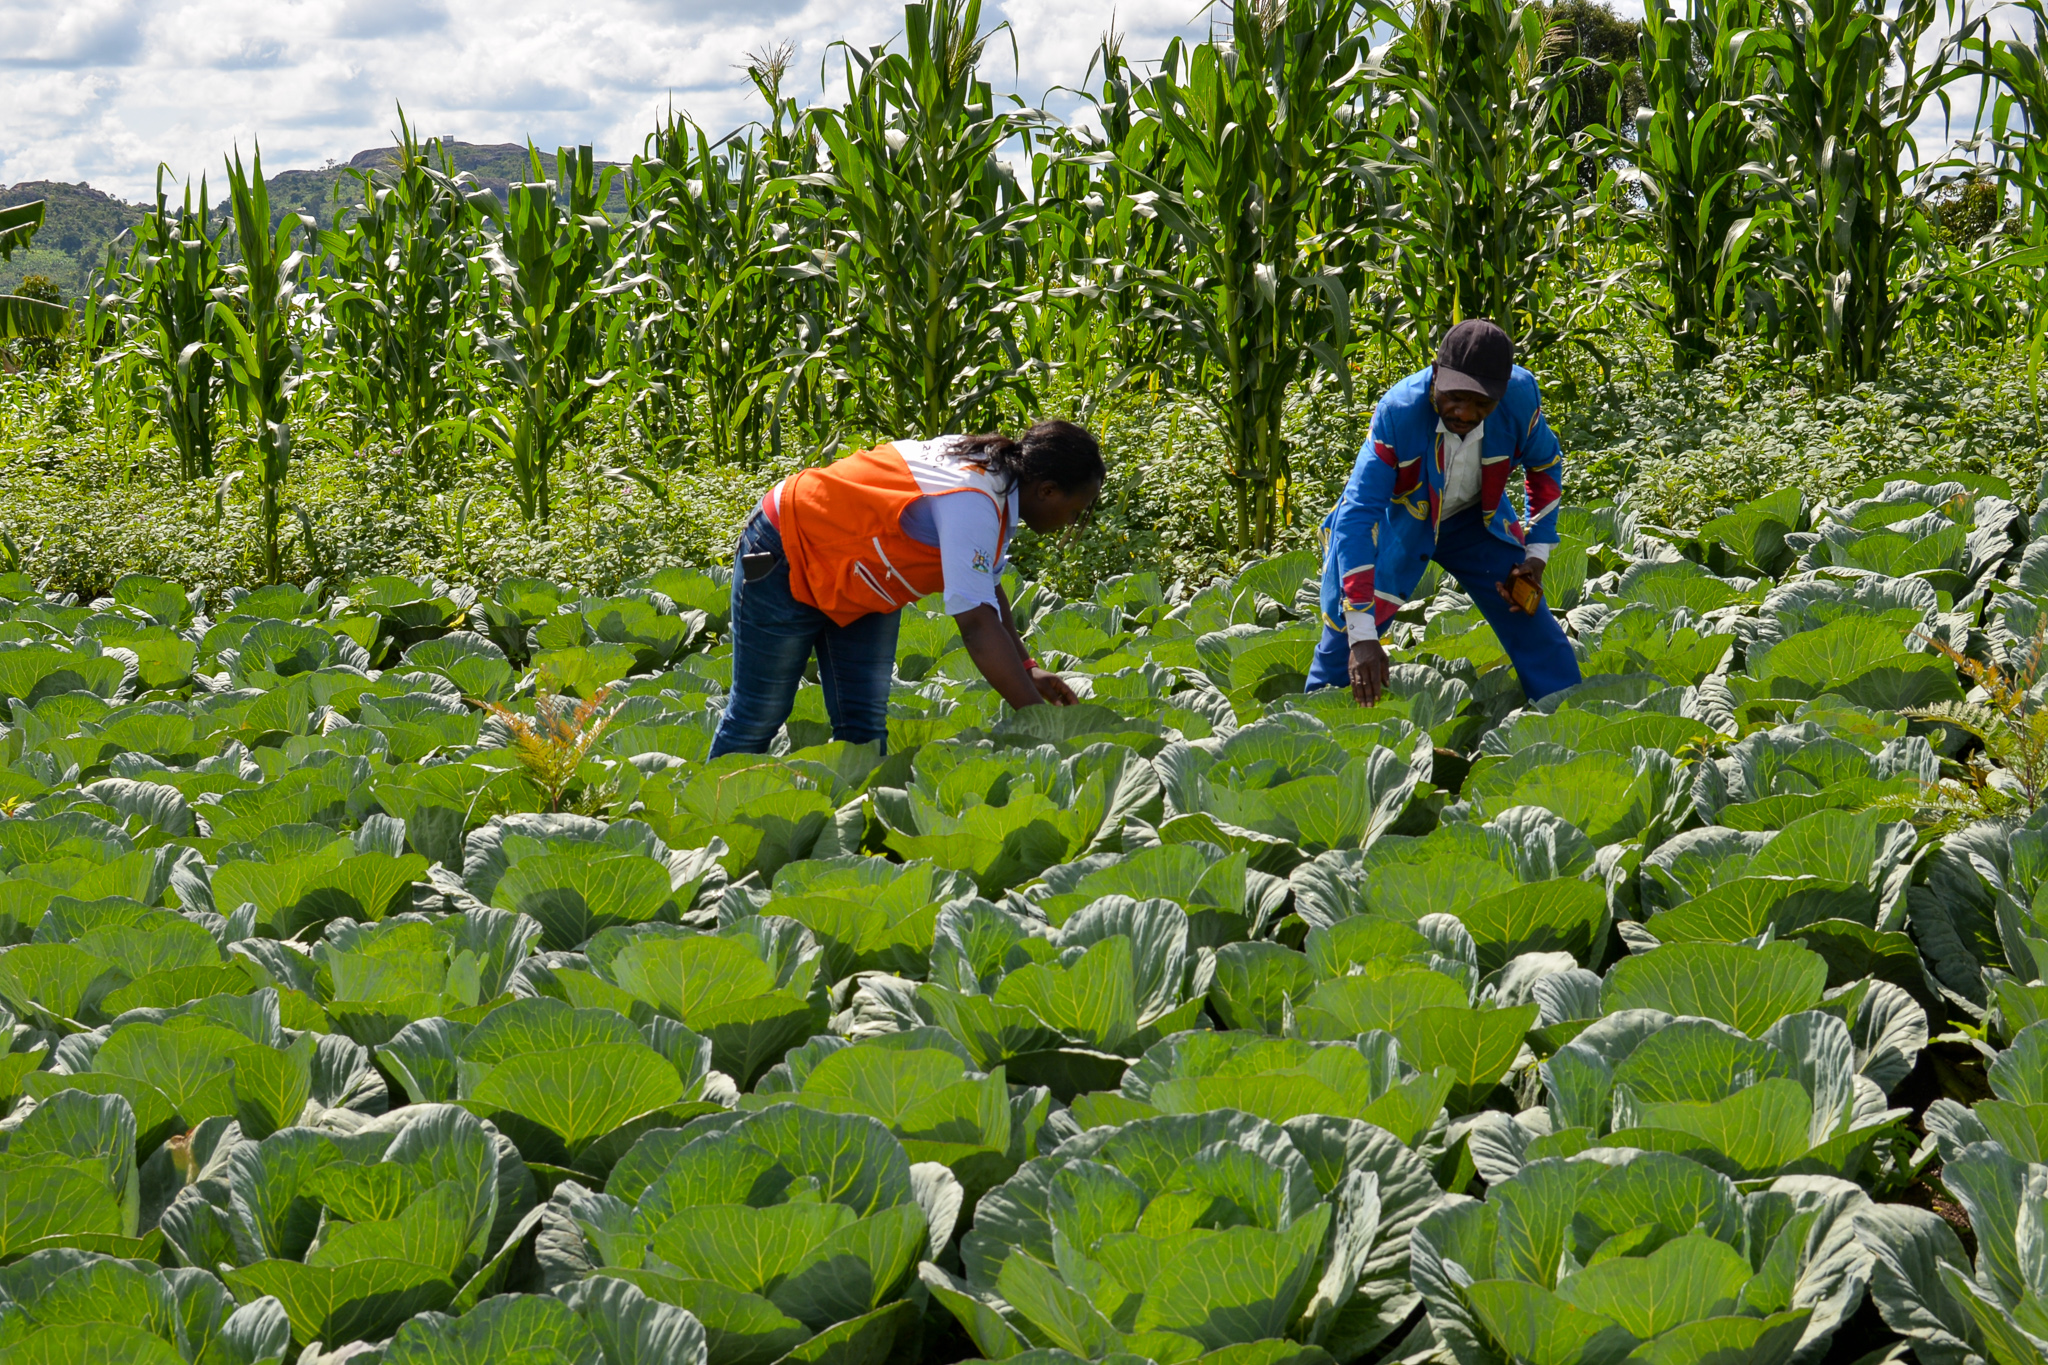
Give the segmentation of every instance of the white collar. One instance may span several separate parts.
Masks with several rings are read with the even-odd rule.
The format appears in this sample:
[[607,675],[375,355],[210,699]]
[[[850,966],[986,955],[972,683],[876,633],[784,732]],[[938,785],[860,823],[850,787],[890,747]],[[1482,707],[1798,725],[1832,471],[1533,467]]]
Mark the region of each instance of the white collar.
[[1452,444],[1460,448],[1473,442],[1483,436],[1486,424],[1483,420],[1464,436],[1451,432],[1440,416],[1435,431]]

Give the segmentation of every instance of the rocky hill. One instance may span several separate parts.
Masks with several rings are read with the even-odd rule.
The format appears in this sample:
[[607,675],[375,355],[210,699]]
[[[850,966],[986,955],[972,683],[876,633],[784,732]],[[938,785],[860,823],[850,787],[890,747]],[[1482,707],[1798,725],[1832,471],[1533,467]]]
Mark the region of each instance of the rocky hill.
[[[332,225],[337,213],[344,215],[361,200],[361,172],[377,173],[395,164],[399,148],[389,146],[360,151],[344,163],[336,162],[315,170],[287,170],[270,175],[269,185],[274,216],[293,211],[313,216],[323,227]],[[442,145],[455,172],[468,174],[503,200],[509,185],[531,179],[531,159],[526,145],[514,143],[482,144],[448,141]],[[626,208],[623,190],[615,184],[608,209],[621,214]],[[556,153],[542,151],[540,158],[544,176],[555,176]]]
[[0,292],[9,292],[27,274],[50,276],[68,296],[82,291],[91,271],[103,262],[107,246],[147,212],[144,206],[129,203],[82,183],[31,181],[0,187],[0,207],[8,207],[40,199],[46,201],[45,222],[28,251],[15,251],[11,260],[0,262]]
[[[67,296],[84,291],[91,273],[104,265],[110,246],[125,252],[127,243],[116,240],[149,211],[149,205],[127,202],[82,183],[31,181],[0,187],[0,208],[40,199],[47,201],[45,222],[31,248],[0,264],[0,293],[13,289],[26,274],[49,276]],[[321,168],[280,170],[268,176],[273,215],[295,212],[311,215],[323,228],[361,202],[361,171],[373,174],[395,163],[398,148],[388,146],[359,151],[345,162],[330,162]],[[451,141],[442,144],[455,171],[468,173],[502,198],[509,184],[527,180],[532,175],[528,148],[518,143],[482,144]],[[209,196],[216,212],[223,212],[224,176],[208,175]],[[625,212],[624,192],[615,184],[608,207],[615,215]],[[556,155],[545,151],[540,156],[544,175],[554,176]]]

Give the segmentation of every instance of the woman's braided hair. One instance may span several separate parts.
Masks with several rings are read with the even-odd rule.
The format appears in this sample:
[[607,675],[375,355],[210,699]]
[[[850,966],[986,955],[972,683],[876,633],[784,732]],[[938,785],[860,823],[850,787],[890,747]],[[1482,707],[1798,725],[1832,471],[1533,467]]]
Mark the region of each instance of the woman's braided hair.
[[996,433],[984,433],[960,437],[951,447],[950,454],[1007,479],[1012,487],[1049,480],[1068,494],[1106,480],[1106,469],[1097,440],[1083,426],[1063,420],[1048,420],[1033,425],[1020,439]]

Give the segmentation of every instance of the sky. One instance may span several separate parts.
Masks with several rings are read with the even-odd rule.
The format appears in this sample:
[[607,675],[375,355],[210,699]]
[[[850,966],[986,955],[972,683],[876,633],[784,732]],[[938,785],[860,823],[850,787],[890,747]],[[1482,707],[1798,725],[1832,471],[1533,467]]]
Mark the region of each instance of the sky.
[[[260,142],[267,170],[315,167],[391,141],[399,103],[422,133],[473,142],[591,143],[601,159],[628,159],[670,103],[721,133],[754,117],[759,102],[742,68],[747,54],[787,43],[795,48],[790,94],[812,95],[837,39],[863,48],[889,42],[902,32],[901,0],[582,0],[572,5],[536,0],[0,0],[0,184],[31,180],[82,181],[129,199],[149,196],[159,161],[180,174],[207,170],[218,180],[223,152]],[[1017,39],[1016,63],[1003,36],[989,46],[988,75],[1036,104],[1053,86],[1081,84],[1111,11],[1101,0],[984,0],[984,25],[1008,20]],[[1133,57],[1158,53],[1174,31],[1206,32],[1202,0],[1118,0],[1115,17]]]
[[[260,143],[267,171],[313,167],[391,142],[400,103],[421,133],[480,143],[592,144],[601,159],[627,160],[670,103],[720,133],[752,119],[759,103],[741,68],[748,54],[788,43],[796,50],[789,94],[815,96],[838,39],[863,48],[893,41],[901,33],[901,0],[580,0],[574,6],[540,0],[0,0],[0,185],[28,180],[84,181],[130,200],[149,197],[159,161],[179,176],[204,172],[218,180],[224,152]],[[991,43],[985,69],[995,83],[1067,116],[1078,102],[1053,88],[1080,85],[1112,12],[1102,0],[984,0],[984,24],[1007,20],[1016,39],[1015,65],[1005,37]],[[1172,34],[1206,32],[1205,0],[1117,0],[1113,14],[1134,59],[1158,54]],[[1923,155],[1946,145],[1938,118],[1920,128]],[[1639,17],[1641,0],[1617,0],[1617,12]]]

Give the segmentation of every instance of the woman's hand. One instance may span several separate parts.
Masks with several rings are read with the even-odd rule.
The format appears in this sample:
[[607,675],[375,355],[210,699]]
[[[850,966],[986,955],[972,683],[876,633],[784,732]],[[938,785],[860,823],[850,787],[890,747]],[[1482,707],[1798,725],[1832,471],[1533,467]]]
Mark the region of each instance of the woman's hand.
[[1059,674],[1034,666],[1030,671],[1032,684],[1044,701],[1052,705],[1068,706],[1076,704],[1079,699],[1072,689]]
[[1044,689],[1028,665],[1016,634],[1005,625],[995,606],[983,604],[955,616],[966,649],[971,659],[993,689],[1014,708],[1021,709],[1049,700],[1042,695]]

